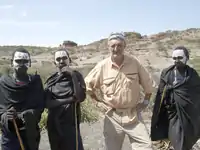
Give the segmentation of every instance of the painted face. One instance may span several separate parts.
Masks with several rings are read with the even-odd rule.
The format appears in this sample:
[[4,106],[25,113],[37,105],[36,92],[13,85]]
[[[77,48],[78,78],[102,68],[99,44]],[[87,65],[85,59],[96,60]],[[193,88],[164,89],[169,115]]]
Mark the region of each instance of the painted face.
[[56,65],[60,68],[61,67],[62,68],[64,66],[69,66],[70,60],[69,62],[69,57],[66,51],[57,51],[55,54],[55,60],[54,60]]
[[172,57],[174,61],[175,65],[179,66],[180,65],[185,65],[186,64],[188,60],[183,50],[179,49],[175,50],[174,50],[172,54]]
[[12,62],[13,67],[17,74],[22,74],[20,75],[25,74],[26,74],[29,66],[30,66],[30,57],[28,53],[22,52],[15,52]]
[[29,67],[30,59],[29,54],[28,53],[20,52],[15,52],[13,60],[13,66],[16,70],[17,69],[24,66],[24,67],[28,68]]

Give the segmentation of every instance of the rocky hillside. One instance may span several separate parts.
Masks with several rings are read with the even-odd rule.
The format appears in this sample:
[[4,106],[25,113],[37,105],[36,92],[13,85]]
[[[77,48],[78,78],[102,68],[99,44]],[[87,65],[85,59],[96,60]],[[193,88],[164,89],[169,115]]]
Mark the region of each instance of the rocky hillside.
[[[182,31],[168,31],[148,36],[142,35],[138,33],[134,32],[127,32],[126,35],[127,47],[126,52],[130,55],[136,56],[141,62],[152,74],[155,80],[158,81],[158,76],[161,70],[162,69],[172,63],[170,57],[173,48],[180,45],[183,45],[190,49],[191,60],[190,62],[200,68],[200,63],[196,65],[193,60],[200,62],[200,54],[199,50],[200,46],[200,29],[189,29]],[[65,41],[64,43],[68,45],[69,49],[70,55],[73,61],[73,67],[79,68],[85,76],[95,64],[109,55],[109,51],[107,49],[107,39],[102,39],[102,40],[91,43],[87,45],[83,45],[77,46],[76,43]],[[43,77],[47,75],[47,73],[51,73],[53,68],[55,68],[52,63],[53,59],[53,53],[58,47],[53,48],[26,46],[32,55],[33,70],[36,68],[40,68],[40,73]],[[83,137],[84,147],[88,150],[99,149],[104,149],[104,145],[102,133],[102,120],[91,125],[84,123],[82,124],[81,129]],[[0,46],[0,73],[6,71],[5,68],[9,63],[10,54],[18,47],[16,46]],[[42,136],[42,141],[40,146],[40,150],[49,150],[48,138],[46,132]],[[151,113],[147,112],[148,115],[146,115],[147,127],[149,129],[150,120],[149,119]],[[123,149],[129,150],[130,149],[127,138],[124,144]],[[198,146],[199,144],[197,143],[194,149],[200,149]]]
[[[200,29],[192,28],[187,30],[179,31],[169,31],[163,32],[153,35],[148,36],[144,35],[134,32],[126,32],[125,35],[126,35],[127,47],[126,52],[137,57],[142,63],[144,65],[152,72],[157,75],[163,67],[168,66],[171,62],[170,56],[173,48],[179,45],[184,45],[190,49],[190,53],[192,58],[197,58],[200,54],[199,50],[200,46]],[[87,45],[82,45],[69,48],[70,54],[74,63],[72,64],[75,66],[86,69],[88,66],[88,70],[83,73],[86,74],[95,64],[109,55],[109,51],[107,49],[107,39],[101,39],[100,41],[96,41]],[[49,65],[52,66],[52,52],[58,48],[54,48],[38,47],[30,46],[26,47],[33,55],[33,66],[37,66],[37,67]],[[2,46],[0,49],[0,53],[1,59],[8,59],[10,54],[17,46]],[[1,60],[0,63],[1,66]]]
[[[190,49],[191,58],[197,58],[200,54],[199,50],[200,48],[200,29],[195,29],[191,28],[193,29],[189,29],[182,31],[169,31],[163,32],[153,35],[147,36],[134,32],[125,32],[126,36],[127,46],[126,52],[137,57],[152,73],[153,75],[157,76],[162,68],[168,66],[171,62],[171,58],[170,58],[172,50],[175,46],[183,45]],[[90,66],[95,64],[109,55],[109,51],[107,49],[107,39],[101,39],[103,40],[93,42],[93,43],[87,45],[83,45],[76,47],[70,49],[70,53],[73,60],[79,67]],[[36,59],[40,58],[41,59],[45,58],[47,61],[51,57],[49,52],[37,55]]]
[[[142,36],[138,33],[130,32],[126,33],[127,49],[127,53],[128,53],[137,57],[138,57],[141,62],[146,66],[150,66],[153,68],[158,69],[162,68],[170,63],[171,50],[175,47],[179,45],[183,45],[189,48],[191,52],[191,57],[196,57],[200,55],[199,51],[198,50],[200,47],[200,29],[187,29],[189,30],[179,31],[170,31],[164,32],[149,36]],[[105,39],[92,43],[88,45],[79,47],[77,51],[79,55],[80,55],[84,56],[84,64],[95,63],[106,56],[109,53],[106,47],[107,45],[107,41],[108,40]],[[79,64],[83,64],[78,60],[77,58],[77,62],[79,62]]]

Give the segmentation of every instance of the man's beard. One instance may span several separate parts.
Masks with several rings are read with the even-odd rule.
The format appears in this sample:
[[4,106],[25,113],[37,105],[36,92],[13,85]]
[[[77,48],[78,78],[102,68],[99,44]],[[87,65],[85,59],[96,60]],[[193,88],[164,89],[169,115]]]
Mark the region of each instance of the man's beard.
[[177,62],[175,62],[175,64],[176,68],[181,69],[185,67],[187,65],[180,61]]
[[27,72],[28,68],[24,65],[20,66],[14,68],[16,74],[19,75],[23,75],[21,76],[26,75],[27,75]]

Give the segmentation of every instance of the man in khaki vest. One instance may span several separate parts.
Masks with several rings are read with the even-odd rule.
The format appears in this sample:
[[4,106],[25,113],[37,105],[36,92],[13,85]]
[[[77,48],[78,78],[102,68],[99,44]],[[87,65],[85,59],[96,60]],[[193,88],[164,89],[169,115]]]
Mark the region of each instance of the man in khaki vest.
[[[86,77],[85,80],[87,88],[87,91],[92,98],[99,101],[96,93],[100,91],[101,98],[100,102],[105,106],[104,133],[106,149],[109,150],[121,150],[123,143],[125,135],[129,137],[132,149],[141,150],[152,150],[151,145],[151,141],[149,137],[148,132],[141,117],[140,112],[148,106],[153,88],[153,81],[148,73],[145,68],[141,65],[137,59],[128,55],[124,54],[126,44],[124,35],[120,33],[114,33],[109,36],[108,41],[108,48],[112,55],[97,64]],[[139,103],[141,90],[140,85],[142,86],[145,94],[144,99],[141,104]]]

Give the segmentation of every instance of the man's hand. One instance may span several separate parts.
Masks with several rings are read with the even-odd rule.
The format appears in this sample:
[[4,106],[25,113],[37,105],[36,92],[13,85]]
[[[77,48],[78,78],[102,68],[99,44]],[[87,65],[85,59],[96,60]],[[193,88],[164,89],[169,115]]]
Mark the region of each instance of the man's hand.
[[26,118],[29,117],[35,116],[34,115],[34,110],[32,109],[29,109],[25,110],[17,115],[20,120],[24,123],[25,123]]
[[93,94],[89,96],[91,97],[91,98],[96,101],[99,101],[96,95],[94,94]]
[[28,110],[25,110],[22,112],[18,114],[18,118],[22,119],[23,120],[24,120],[24,116],[28,114],[33,114],[34,112],[33,111],[35,110],[31,109],[26,109]]
[[136,107],[137,111],[140,112],[147,108],[148,105],[151,97],[152,93],[146,93],[144,97],[144,98],[143,102],[138,104]]
[[99,101],[96,95],[96,94],[91,91],[87,91],[88,95],[92,98],[91,99],[96,101],[99,102],[100,100]]
[[8,120],[12,120],[16,118],[17,117],[17,113],[14,107],[12,107],[6,111],[6,116]]
[[65,66],[61,68],[61,72],[63,73],[67,72],[71,72],[69,73],[73,72],[73,69],[69,68],[71,67]]
[[149,104],[149,100],[144,100],[143,102],[138,104],[136,107],[137,111],[140,112],[147,108],[148,104]]
[[35,113],[34,112],[34,110],[32,109],[28,109],[22,112],[22,116],[24,117],[24,115],[31,114]]

